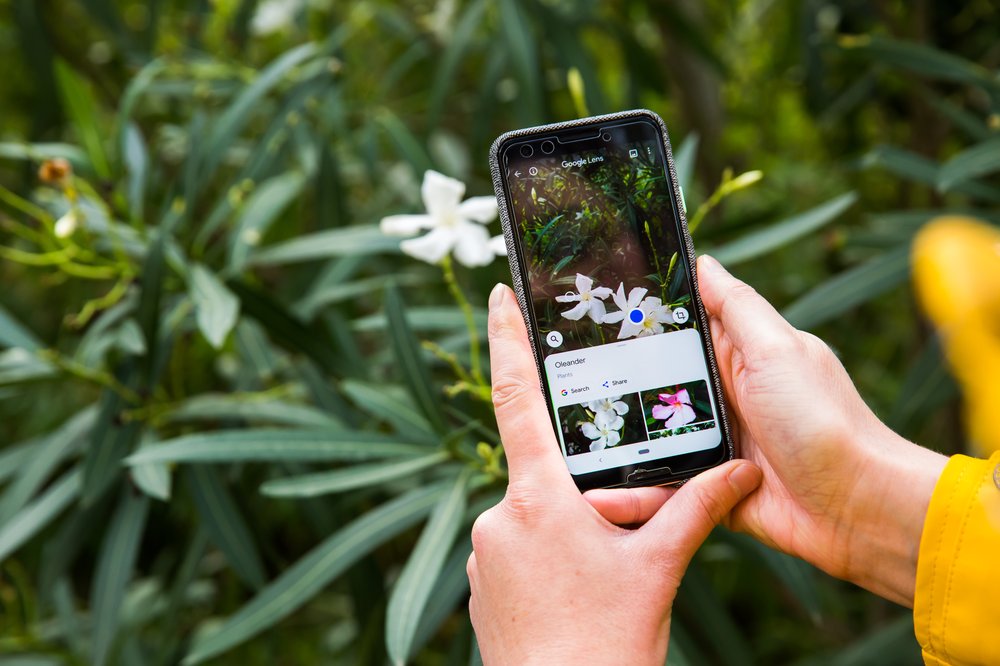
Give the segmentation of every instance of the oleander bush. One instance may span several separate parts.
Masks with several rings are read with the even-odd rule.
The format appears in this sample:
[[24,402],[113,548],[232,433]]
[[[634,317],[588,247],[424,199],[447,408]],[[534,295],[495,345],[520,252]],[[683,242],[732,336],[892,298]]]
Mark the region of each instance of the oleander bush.
[[[492,195],[485,155],[494,135],[515,127],[640,106],[657,110],[669,123],[695,240],[772,299],[793,324],[819,333],[836,348],[870,403],[897,431],[948,453],[964,446],[954,386],[906,288],[909,240],[924,223],[943,212],[962,212],[1000,223],[1000,76],[990,2],[922,1],[917,9],[890,3],[818,2],[459,0],[418,1],[223,0],[176,3],[99,0],[16,0],[0,9],[0,105],[0,349],[0,664],[142,664],[477,663],[477,652],[465,606],[471,521],[503,495],[506,471],[489,400],[484,307],[489,287],[510,277],[504,259],[420,261],[379,224],[387,215],[424,212],[419,189],[429,169],[463,180],[467,197]],[[920,663],[909,613],[732,532],[717,530],[692,563],[675,608],[669,664]],[[579,619],[600,628],[600,608]]]

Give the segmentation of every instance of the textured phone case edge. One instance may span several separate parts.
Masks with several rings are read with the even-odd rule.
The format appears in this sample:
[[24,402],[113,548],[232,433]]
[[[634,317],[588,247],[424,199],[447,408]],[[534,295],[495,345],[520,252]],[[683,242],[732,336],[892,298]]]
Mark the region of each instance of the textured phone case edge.
[[[508,255],[514,289],[527,329],[531,331],[531,320],[526,286],[522,280],[522,272],[515,245],[512,217],[507,205],[507,198],[504,193],[502,167],[499,162],[500,146],[512,139],[603,122],[610,122],[645,117],[658,125],[670,176],[692,278],[692,295],[697,304],[699,324],[706,333],[710,330],[698,286],[696,257],[692,239],[688,229],[685,208],[674,164],[667,125],[659,115],[647,109],[636,109],[627,111],[520,129],[504,133],[493,142],[489,152],[489,162],[498,209]],[[735,447],[728,421],[728,411],[722,391],[722,383],[710,334],[704,336],[709,369],[714,381],[713,388],[726,447],[725,461],[736,457]],[[534,335],[528,334],[539,380],[539,388],[544,392],[544,382],[542,357]],[[705,468],[701,468],[682,479],[666,482],[660,485],[680,485]]]

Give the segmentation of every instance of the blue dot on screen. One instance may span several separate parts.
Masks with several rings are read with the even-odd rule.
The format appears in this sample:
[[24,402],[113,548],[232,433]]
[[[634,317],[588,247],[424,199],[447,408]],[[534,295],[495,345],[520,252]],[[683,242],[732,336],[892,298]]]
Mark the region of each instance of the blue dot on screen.
[[644,315],[640,308],[635,308],[629,312],[629,318],[632,323],[638,324],[642,322],[644,318]]

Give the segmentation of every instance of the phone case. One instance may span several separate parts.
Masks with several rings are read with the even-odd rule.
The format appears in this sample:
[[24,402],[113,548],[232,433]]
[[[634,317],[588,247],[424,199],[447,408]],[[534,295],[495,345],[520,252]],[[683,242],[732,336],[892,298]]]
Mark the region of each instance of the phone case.
[[[531,330],[527,285],[523,284],[521,267],[516,250],[512,217],[504,191],[502,166],[499,157],[500,148],[507,140],[605,122],[614,122],[636,118],[645,118],[655,121],[660,130],[660,136],[671,180],[689,265],[692,277],[692,296],[697,305],[698,323],[706,333],[709,328],[697,281],[696,256],[687,223],[685,206],[678,183],[667,126],[659,115],[647,109],[636,109],[609,114],[515,130],[502,134],[492,144],[489,155],[490,168],[513,280],[513,287],[527,327]],[[707,357],[710,373],[714,379],[713,390],[718,408],[720,423],[727,452],[725,460],[736,458],[735,446],[730,429],[725,398],[722,392],[722,383],[710,335],[705,337]],[[535,336],[530,334],[529,338],[539,377],[539,387],[544,392],[543,359]],[[680,485],[702,470],[692,470],[682,478],[654,483],[633,482],[630,486],[653,485]]]

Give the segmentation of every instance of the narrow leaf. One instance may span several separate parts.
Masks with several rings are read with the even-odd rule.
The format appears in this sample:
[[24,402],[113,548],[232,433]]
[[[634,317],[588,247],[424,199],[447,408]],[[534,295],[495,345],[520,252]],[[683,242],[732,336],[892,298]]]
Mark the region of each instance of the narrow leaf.
[[345,491],[378,484],[412,475],[448,460],[448,453],[438,452],[430,455],[391,462],[381,462],[373,464],[352,466],[326,472],[270,480],[261,485],[261,494],[277,497],[309,497]]
[[263,587],[266,581],[265,570],[251,532],[233,499],[225,489],[217,474],[207,466],[196,465],[189,468],[189,478],[193,497],[203,524],[210,539],[223,553],[235,572],[242,580],[255,589]]
[[909,273],[909,249],[907,245],[886,252],[866,262],[841,273],[821,284],[788,306],[782,313],[788,321],[798,328],[810,328],[825,322],[862,303],[872,299],[905,281]]
[[210,421],[246,421],[252,423],[265,423],[312,428],[336,429],[341,425],[338,419],[328,413],[309,405],[267,398],[259,395],[209,393],[188,398],[163,414],[162,418],[168,423],[192,423]]
[[331,582],[374,549],[417,523],[430,511],[444,491],[444,486],[438,484],[416,489],[388,502],[356,519],[317,546],[273,581],[215,631],[198,637],[183,663],[187,665],[200,663],[244,642],[288,616],[310,600]]
[[899,40],[879,35],[843,36],[840,41],[841,47],[865,51],[879,61],[931,78],[975,85],[994,91],[1000,86],[994,73],[979,64],[924,44]]
[[130,216],[134,219],[143,221],[145,193],[148,178],[149,158],[145,141],[137,125],[131,122],[124,128],[123,153],[123,160],[127,174],[127,186],[126,190]]
[[35,335],[8,312],[7,309],[0,305],[0,346],[9,347],[17,347],[25,349],[29,351],[38,351],[43,345]]
[[202,333],[213,347],[220,349],[236,323],[240,307],[239,300],[213,273],[200,264],[196,264],[191,267],[189,275],[189,293],[195,307],[198,326]]
[[132,577],[147,516],[149,502],[147,497],[126,491],[110,523],[100,549],[91,596],[91,614],[94,624],[91,631],[92,639],[92,654],[91,663],[97,666],[108,663],[111,648],[121,618],[119,610],[125,595],[126,586]]
[[698,134],[692,132],[687,135],[673,154],[675,168],[680,187],[684,193],[690,192],[691,186],[694,181],[697,152],[699,142],[699,138]]
[[470,473],[466,471],[458,476],[447,493],[441,498],[400,575],[390,596],[386,613],[386,643],[390,660],[398,666],[402,666],[408,661],[416,632],[430,595],[438,579],[447,556],[458,533],[465,511]]
[[745,235],[731,242],[714,249],[711,254],[722,263],[732,265],[753,259],[784,246],[815,231],[838,217],[857,200],[857,195],[852,192],[841,195],[805,212],[782,221],[770,224],[759,230]]
[[426,644],[456,610],[456,606],[464,599],[468,599],[469,589],[469,581],[467,571],[467,563],[472,550],[471,540],[466,535],[464,542],[460,540],[444,564],[433,592],[430,596],[421,618],[409,654],[417,654],[421,647]]
[[389,335],[398,366],[418,405],[433,427],[439,430],[444,426],[441,414],[441,392],[431,381],[429,370],[421,354],[416,337],[410,329],[405,313],[405,309],[401,294],[393,284],[386,288],[385,303],[386,318],[389,325]]
[[318,232],[302,236],[255,251],[248,260],[251,265],[265,266],[289,264],[361,254],[365,255],[383,253],[399,253],[400,238],[384,235],[377,225],[360,225]]
[[165,441],[138,452],[125,460],[130,465],[157,462],[188,463],[270,461],[356,461],[424,454],[428,451],[426,446],[403,442],[389,437],[365,433],[330,430],[248,429],[195,434]]
[[111,171],[103,143],[104,132],[101,127],[98,118],[97,104],[89,85],[67,64],[61,60],[56,60],[54,64],[56,81],[58,85],[61,101],[98,176],[104,179],[110,178]]
[[994,173],[1000,169],[1000,135],[977,144],[957,154],[950,159],[941,167],[938,177],[938,186],[943,191],[947,191],[957,184],[977,177]]
[[231,237],[229,253],[229,268],[237,272],[243,269],[252,251],[256,247],[277,218],[301,193],[306,181],[305,176],[301,172],[290,171],[265,181],[253,191],[244,205],[242,214]]
[[42,529],[76,499],[80,492],[82,476],[78,468],[66,473],[0,528],[0,562],[2,562]]
[[344,380],[340,385],[345,394],[355,402],[359,407],[370,415],[393,425],[399,433],[431,434],[432,430],[427,420],[417,411],[410,394],[398,386],[379,386],[354,380]]

